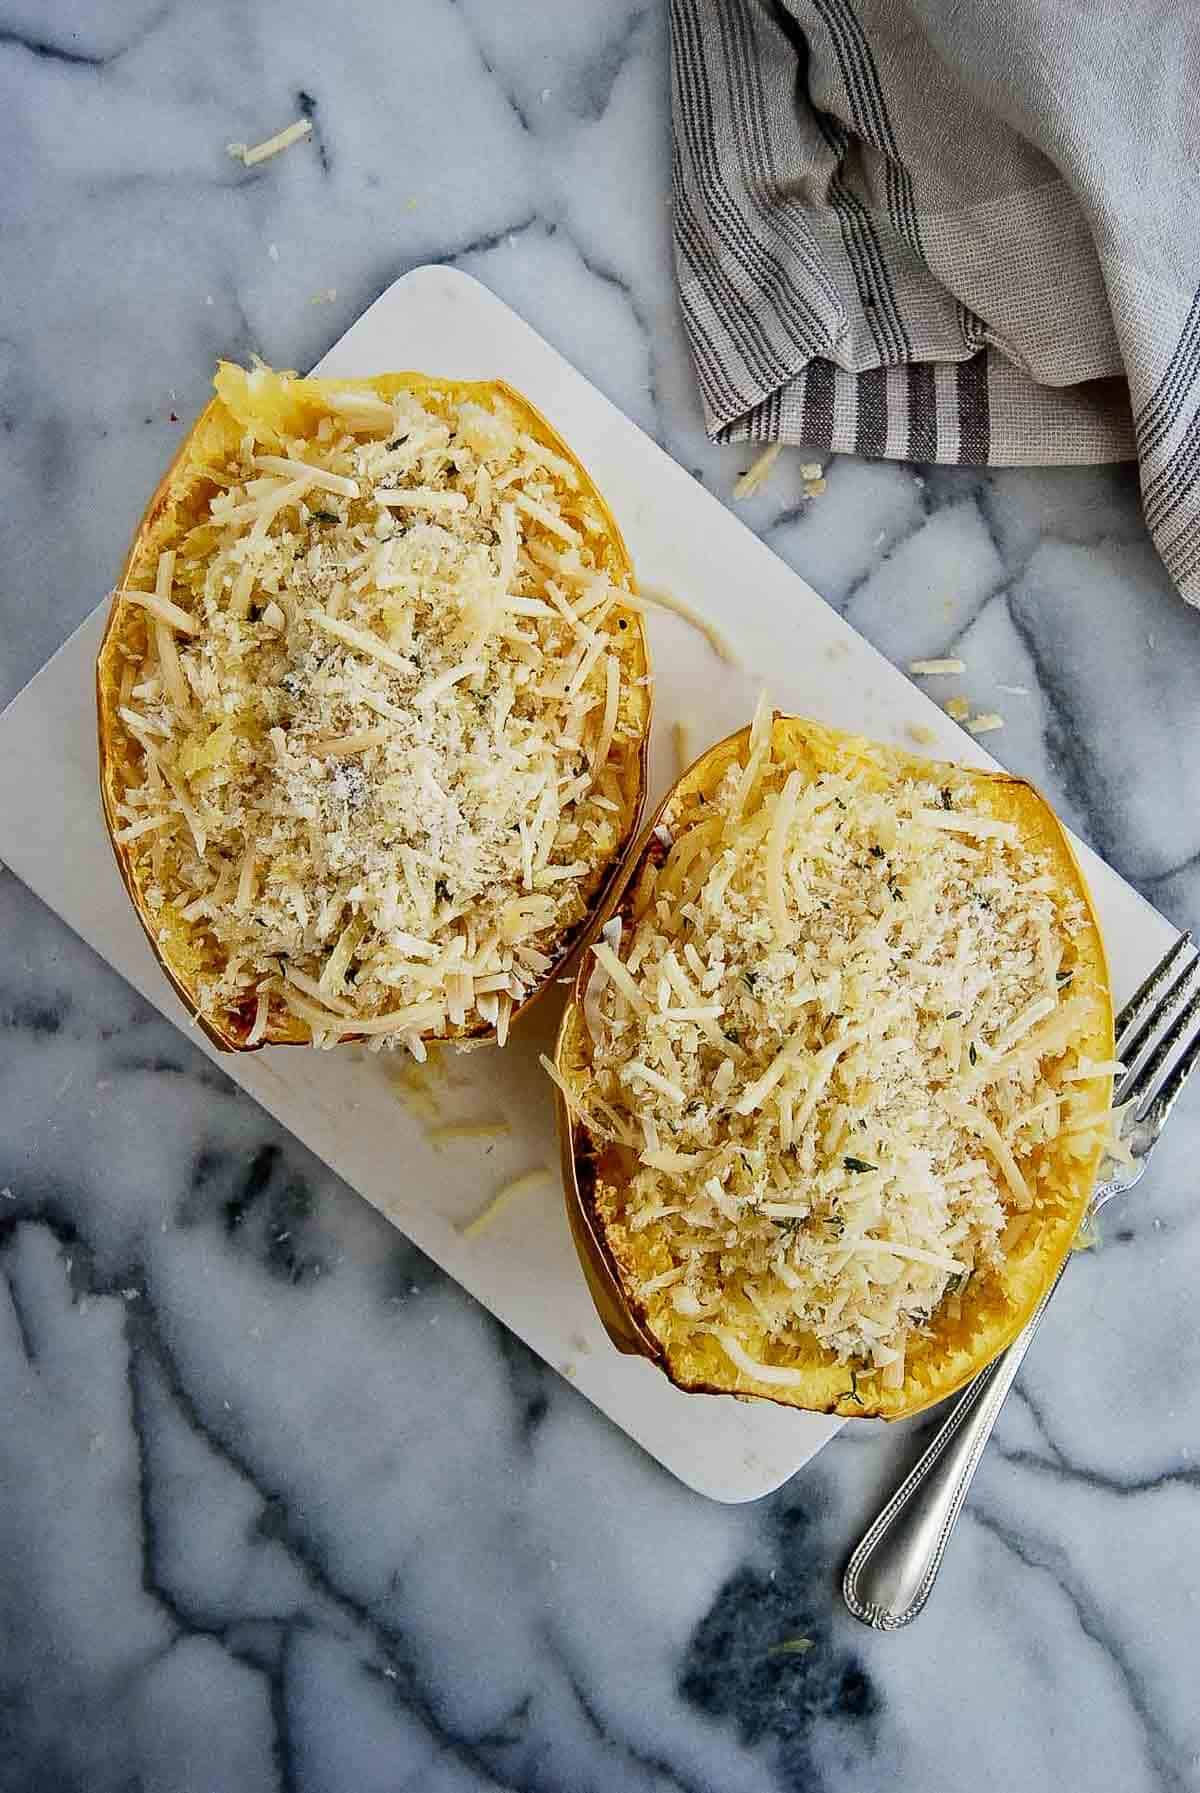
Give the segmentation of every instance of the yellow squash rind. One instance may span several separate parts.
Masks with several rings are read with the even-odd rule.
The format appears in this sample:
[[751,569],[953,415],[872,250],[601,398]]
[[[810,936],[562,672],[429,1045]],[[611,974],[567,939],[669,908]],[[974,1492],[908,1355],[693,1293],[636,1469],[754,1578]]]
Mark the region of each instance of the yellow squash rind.
[[[650,1262],[644,1233],[635,1249],[626,1230],[605,1222],[596,1200],[596,1182],[617,1182],[626,1172],[616,1147],[597,1141],[559,1093],[558,1114],[564,1187],[572,1235],[595,1307],[618,1350],[652,1359],[681,1390],[761,1399],[844,1417],[902,1418],[918,1412],[960,1389],[1016,1337],[1071,1249],[1094,1185],[1104,1142],[1085,1155],[1047,1154],[1039,1164],[1032,1221],[998,1272],[976,1273],[962,1296],[957,1319],[944,1309],[933,1315],[929,1337],[910,1337],[903,1385],[883,1388],[879,1371],[855,1373],[810,1338],[800,1337],[786,1352],[761,1346],[753,1356],[803,1373],[802,1384],[785,1387],[762,1384],[734,1366],[712,1335],[694,1333],[683,1347],[654,1328],[652,1316],[635,1292],[638,1282],[670,1261]],[[1080,897],[1089,919],[1073,940],[1077,957],[1073,989],[1094,994],[1095,1024],[1075,1042],[1072,1056],[1106,1064],[1114,1056],[1112,1009],[1103,942],[1087,886],[1065,832],[1044,798],[1028,783],[1006,773],[954,767],[955,776],[968,776],[982,807],[997,817],[1016,821],[1026,842],[1047,858],[1064,891]],[[905,777],[937,778],[937,764],[800,718],[774,718],[773,759],[812,771],[850,771],[882,783]],[[674,834],[700,797],[714,792],[731,761],[746,762],[748,727],[709,749],[683,774],[648,824],[594,925],[598,928],[615,915],[633,919],[639,913],[639,887],[661,827]],[[582,1004],[594,968],[590,956],[581,962],[558,1038],[555,1067],[569,1089],[585,1088],[591,1047]]]
[[[304,434],[326,414],[325,394],[366,390],[386,399],[406,390],[432,408],[469,401],[504,411],[523,430],[574,467],[578,480],[577,502],[600,522],[599,531],[588,536],[604,571],[613,581],[634,587],[632,562],[616,520],[577,455],[527,399],[504,381],[453,381],[408,371],[351,380],[301,379],[221,363],[214,383],[216,395],[197,419],[149,501],[116,582],[118,590],[152,588],[158,556],[205,517],[215,484],[204,472],[234,453],[248,429],[267,447]],[[140,888],[135,854],[114,838],[120,826],[116,810],[131,764],[131,742],[116,713],[123,658],[145,641],[145,612],[115,595],[96,666],[100,789],[105,822],[122,880],[160,967],[191,1017],[215,1046],[225,1051],[256,1050],[260,1044],[309,1044],[309,1027],[274,1003],[265,1038],[251,1047],[247,1042],[254,1006],[207,1013],[197,993],[197,980],[211,961],[196,927],[163,910],[152,916]],[[641,614],[631,608],[620,648],[628,680],[646,679],[641,739],[622,761],[624,823],[619,843],[587,897],[587,914],[560,944],[553,967],[513,1014],[514,1021],[560,977],[619,878],[622,858],[636,834],[644,802],[651,702],[649,650]],[[423,1037],[480,1043],[495,1040],[495,1030],[477,1022]]]

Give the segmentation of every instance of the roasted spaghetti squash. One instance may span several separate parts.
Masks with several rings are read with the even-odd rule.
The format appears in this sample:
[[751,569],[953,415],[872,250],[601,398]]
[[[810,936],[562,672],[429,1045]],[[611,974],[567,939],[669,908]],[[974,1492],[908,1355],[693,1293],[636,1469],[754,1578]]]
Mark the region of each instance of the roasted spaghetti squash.
[[906,1416],[955,1391],[1013,1338],[1060,1267],[1085,1210],[1108,1129],[1114,1039],[1104,951],[1082,874],[1053,812],[1027,783],[1001,774],[929,762],[762,707],[753,725],[705,753],[677,783],[644,837],[584,964],[561,1028],[555,1065],[569,1211],[577,1245],[601,1316],[619,1348],[652,1357],[682,1389],[757,1396],[843,1416]]
[[449,382],[407,372],[354,381],[313,379],[222,364],[211,401],[149,504],[121,574],[98,663],[100,778],[105,816],[125,885],[165,973],[208,1036],[223,1048],[358,1039],[422,1050],[429,1039],[504,1039],[512,1018],[557,975],[599,901],[639,822],[651,697],[647,649],[628,556],[616,523],[577,457],[521,395],[501,383]]

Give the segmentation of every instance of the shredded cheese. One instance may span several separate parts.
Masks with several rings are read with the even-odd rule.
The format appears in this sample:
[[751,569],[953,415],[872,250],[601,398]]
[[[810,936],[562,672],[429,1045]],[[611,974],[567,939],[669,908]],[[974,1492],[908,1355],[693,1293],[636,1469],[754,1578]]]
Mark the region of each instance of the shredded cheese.
[[739,665],[736,653],[717,627],[688,603],[662,588],[649,588],[640,584],[637,594],[644,605],[676,615],[702,635],[718,659],[734,667]]
[[191,616],[164,596],[130,589],[122,589],[113,593],[114,596],[144,608],[158,621],[188,636],[195,636],[199,631],[199,626],[195,618]]
[[316,629],[369,656],[395,672],[407,677],[412,672],[413,662],[396,653],[369,631],[353,626],[318,610],[310,619]]
[[143,835],[160,828],[174,819],[164,812],[155,815],[145,816],[139,820],[115,831],[113,838],[117,843],[122,844],[138,839]]
[[769,1386],[794,1386],[803,1381],[803,1372],[798,1369],[769,1365],[752,1358],[745,1350],[736,1336],[728,1330],[713,1327],[713,1334],[732,1363],[744,1374],[752,1379]]
[[617,724],[621,686],[620,663],[616,655],[609,653],[604,656],[605,696],[601,727],[589,761],[593,772],[605,763],[612,744]]
[[280,153],[311,134],[313,128],[311,118],[302,118],[295,121],[270,138],[252,146],[237,141],[227,144],[227,153],[247,167],[251,167]]
[[427,488],[411,488],[407,490],[394,490],[377,488],[374,494],[375,502],[386,508],[404,510],[418,510],[430,513],[453,513],[467,510],[471,501],[463,491],[440,491]]
[[740,500],[753,496],[765,485],[781,452],[782,444],[777,441],[767,445],[738,479],[733,488],[734,498]]
[[1099,1077],[1107,1077],[1118,1078],[1124,1074],[1126,1067],[1120,1061],[1114,1060],[1095,1062],[1090,1059],[1084,1059],[1080,1064],[1064,1073],[1062,1079],[1064,1083],[1089,1080]]
[[320,466],[298,455],[290,456],[261,455],[255,459],[254,465],[267,471],[286,476],[292,483],[283,492],[269,495],[267,502],[268,508],[272,498],[282,498],[285,494],[299,496],[300,492],[311,487],[342,497],[355,498],[360,494],[357,480]]
[[247,1037],[247,1046],[252,1047],[259,1045],[264,1040],[269,1016],[269,997],[266,989],[260,989],[256,998],[255,1016]]

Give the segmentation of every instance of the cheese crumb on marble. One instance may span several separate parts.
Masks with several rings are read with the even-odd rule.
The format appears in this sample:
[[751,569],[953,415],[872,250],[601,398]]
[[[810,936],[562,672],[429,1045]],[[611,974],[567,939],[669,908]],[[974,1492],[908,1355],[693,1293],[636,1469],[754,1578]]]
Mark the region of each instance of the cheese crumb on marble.
[[311,119],[301,117],[270,138],[252,146],[239,142],[232,142],[226,145],[227,153],[248,168],[279,154],[296,142],[309,136],[313,128]]
[[741,500],[753,496],[765,485],[781,452],[782,443],[775,441],[765,447],[735,483],[733,494],[736,500]]

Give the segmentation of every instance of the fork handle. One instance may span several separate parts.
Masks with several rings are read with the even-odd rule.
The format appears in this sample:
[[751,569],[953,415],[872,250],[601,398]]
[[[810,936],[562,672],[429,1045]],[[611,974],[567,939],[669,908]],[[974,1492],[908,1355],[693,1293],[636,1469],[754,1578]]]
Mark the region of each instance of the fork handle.
[[901,1487],[877,1517],[850,1558],[843,1580],[843,1595],[850,1613],[872,1628],[887,1631],[903,1628],[918,1616],[930,1595],[948,1542],[1002,1406],[1063,1272],[1062,1268],[1021,1332],[968,1386]]

